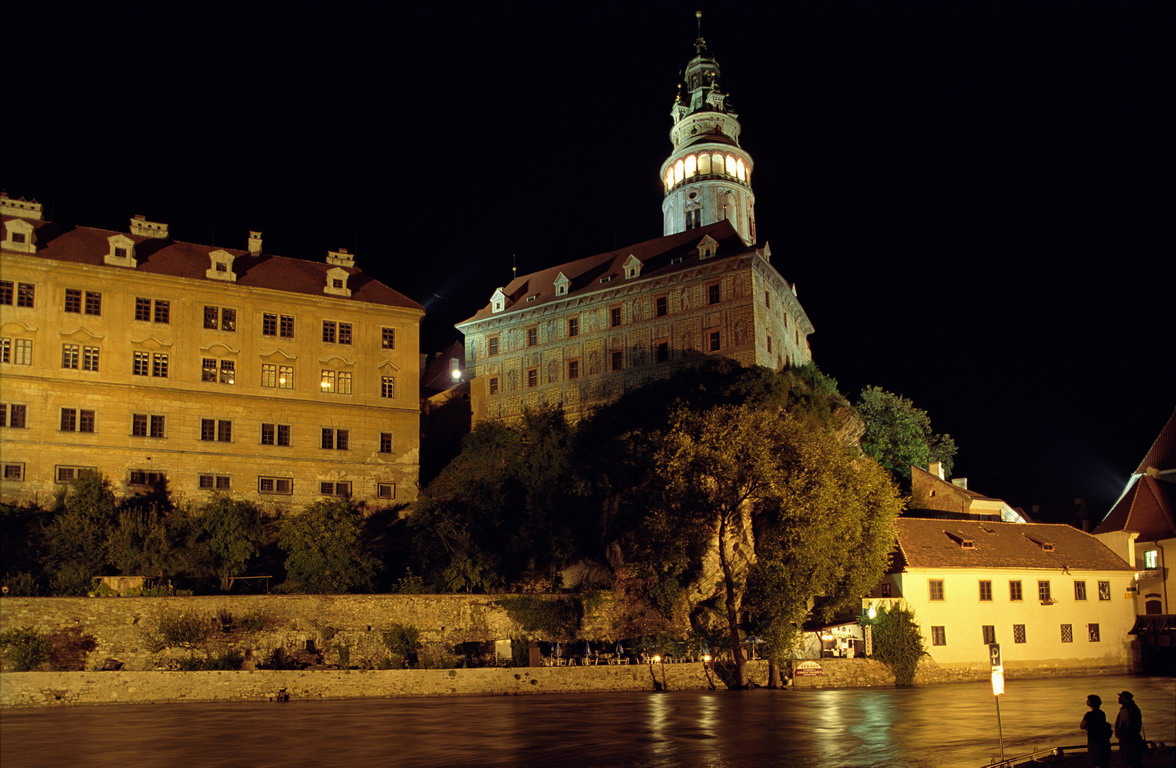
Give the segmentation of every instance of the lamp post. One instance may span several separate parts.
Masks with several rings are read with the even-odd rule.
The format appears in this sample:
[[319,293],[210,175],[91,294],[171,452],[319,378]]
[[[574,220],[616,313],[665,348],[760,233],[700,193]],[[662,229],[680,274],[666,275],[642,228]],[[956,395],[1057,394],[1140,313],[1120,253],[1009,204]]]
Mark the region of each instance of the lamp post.
[[708,652],[702,656],[703,669],[708,683],[709,690],[715,690],[715,686],[711,674],[710,666],[712,663],[712,657]]

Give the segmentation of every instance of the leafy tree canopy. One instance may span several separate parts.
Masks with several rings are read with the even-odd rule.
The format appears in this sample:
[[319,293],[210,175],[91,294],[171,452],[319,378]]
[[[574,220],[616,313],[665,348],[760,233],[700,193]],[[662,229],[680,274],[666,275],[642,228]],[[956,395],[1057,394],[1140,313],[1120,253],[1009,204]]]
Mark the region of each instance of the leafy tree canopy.
[[287,580],[282,586],[286,591],[320,593],[360,592],[369,589],[376,570],[377,560],[366,552],[362,535],[363,521],[361,510],[346,500],[327,500],[311,504],[300,513],[282,519],[279,531],[279,546],[287,555],[286,562]]
[[957,446],[949,434],[938,434],[933,431],[930,418],[926,411],[916,407],[910,399],[874,386],[868,386],[861,391],[855,406],[866,428],[861,443],[862,449],[896,477],[909,481],[911,465],[925,467],[932,461],[942,462],[946,473],[950,474]]

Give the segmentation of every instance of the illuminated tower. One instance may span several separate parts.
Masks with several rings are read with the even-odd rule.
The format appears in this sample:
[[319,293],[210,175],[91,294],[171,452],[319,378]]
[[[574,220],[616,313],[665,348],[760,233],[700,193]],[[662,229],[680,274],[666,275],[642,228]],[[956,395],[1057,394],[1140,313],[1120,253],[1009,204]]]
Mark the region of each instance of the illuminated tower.
[[671,112],[673,123],[670,136],[674,149],[661,168],[661,176],[665,189],[663,204],[664,234],[669,235],[728,219],[746,243],[755,243],[754,196],[750,183],[752,159],[739,145],[740,123],[719,83],[719,66],[707,50],[700,28],[695,44],[696,54],[688,64]]

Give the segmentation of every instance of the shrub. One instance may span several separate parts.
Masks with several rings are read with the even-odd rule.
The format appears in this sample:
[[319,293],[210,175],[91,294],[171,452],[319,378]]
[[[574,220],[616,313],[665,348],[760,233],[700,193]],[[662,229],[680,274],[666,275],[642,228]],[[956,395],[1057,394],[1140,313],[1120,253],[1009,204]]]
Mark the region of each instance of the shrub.
[[525,595],[507,597],[497,601],[497,605],[505,609],[512,620],[528,633],[532,633],[544,640],[571,640],[578,631],[583,614],[583,605],[578,598],[549,598]]
[[0,646],[12,662],[16,671],[28,671],[35,670],[49,660],[52,648],[50,642],[46,637],[29,626],[0,633]]
[[873,624],[873,657],[890,667],[895,676],[895,685],[901,687],[906,687],[913,684],[918,664],[925,652],[922,637],[912,611],[901,605],[894,605],[888,609],[884,608],[879,610]]
[[298,670],[305,669],[309,666],[308,662],[286,653],[283,648],[279,647],[272,650],[265,660],[258,663],[256,668],[267,670]]
[[41,592],[35,578],[30,573],[24,572],[17,573],[8,573],[4,574],[2,582],[6,590],[5,594],[9,596],[37,596]]
[[453,653],[443,643],[427,643],[422,646],[419,656],[418,666],[423,669],[452,669],[458,667],[462,657]]
[[390,628],[382,633],[383,641],[388,650],[393,654],[393,661],[401,661],[403,666],[414,667],[418,665],[421,648],[420,633],[416,627],[397,624],[393,624]]
[[215,631],[214,621],[189,611],[185,611],[177,613],[161,615],[158,621],[156,633],[151,639],[155,651],[167,647],[183,647],[194,648],[202,646]]

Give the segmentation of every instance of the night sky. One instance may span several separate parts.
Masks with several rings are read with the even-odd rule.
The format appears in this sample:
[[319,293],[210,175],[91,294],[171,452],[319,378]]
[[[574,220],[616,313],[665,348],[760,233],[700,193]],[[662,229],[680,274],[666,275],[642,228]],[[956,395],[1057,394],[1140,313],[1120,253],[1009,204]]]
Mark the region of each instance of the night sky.
[[[1085,497],[1100,518],[1176,404],[1173,211],[1174,11],[1171,3],[933,2],[811,2],[752,10],[765,3],[704,3],[703,30],[744,127],[742,144],[753,156],[758,228],[818,329],[811,339],[815,361],[850,393],[872,383],[913,398],[959,445],[956,474],[969,477],[971,488],[1025,507]],[[244,249],[248,229],[263,229],[267,252],[321,260],[328,249],[350,248],[363,268],[426,306],[425,351],[436,351],[458,336],[451,325],[475,312],[509,276],[513,254],[522,273],[661,235],[659,166],[671,149],[669,112],[678,75],[693,53],[696,2],[532,3],[19,3],[5,9],[1,188],[43,202],[49,219],[124,231],[132,213],[169,223],[176,239]]]

